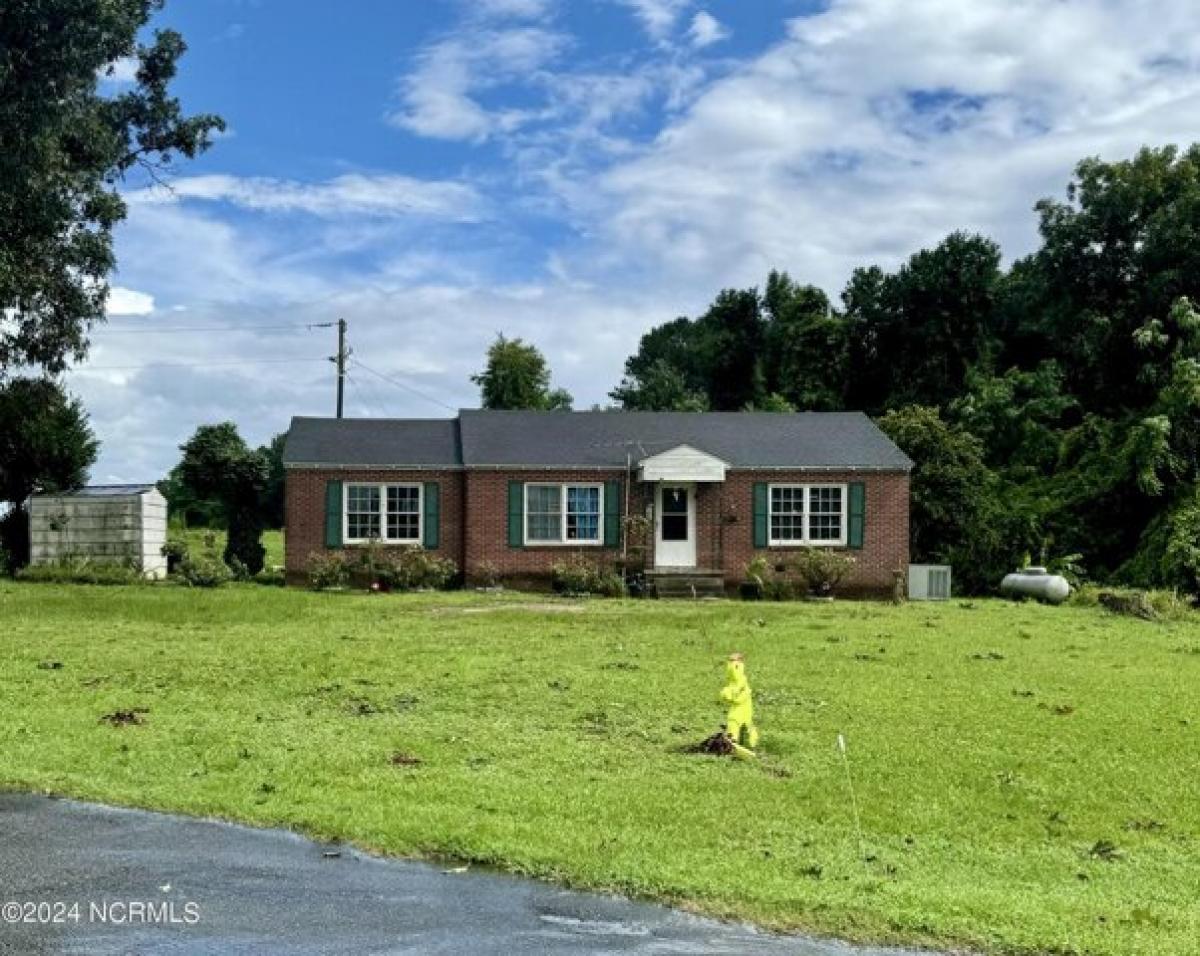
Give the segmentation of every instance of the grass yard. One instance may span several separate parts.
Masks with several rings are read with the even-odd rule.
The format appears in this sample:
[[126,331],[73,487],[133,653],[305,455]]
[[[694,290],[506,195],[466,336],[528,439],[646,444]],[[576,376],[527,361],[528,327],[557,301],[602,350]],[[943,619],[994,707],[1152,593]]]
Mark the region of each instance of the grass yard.
[[[224,529],[189,528],[182,533],[192,551],[199,554],[205,547],[207,535],[212,534],[214,546],[219,554],[224,550],[227,535]],[[268,530],[263,532],[262,543],[265,549],[265,567],[269,568],[284,565],[284,532],[280,530]],[[168,536],[174,536],[177,532],[171,531]]]
[[[289,827],[391,854],[449,856],[568,883],[663,899],[716,915],[845,937],[1032,953],[1196,953],[1200,936],[1200,805],[1197,796],[1197,732],[1200,728],[1200,627],[1194,622],[1146,623],[1093,609],[978,602],[937,605],[572,602],[470,593],[408,596],[330,595],[246,585],[209,592],[174,587],[102,588],[3,583],[0,587],[0,786]],[[761,762],[750,764],[680,752],[717,728],[723,657],[734,648],[746,652],[764,738]],[[860,856],[835,738],[847,735],[867,857]],[[102,715],[144,707],[140,725],[113,726]]]

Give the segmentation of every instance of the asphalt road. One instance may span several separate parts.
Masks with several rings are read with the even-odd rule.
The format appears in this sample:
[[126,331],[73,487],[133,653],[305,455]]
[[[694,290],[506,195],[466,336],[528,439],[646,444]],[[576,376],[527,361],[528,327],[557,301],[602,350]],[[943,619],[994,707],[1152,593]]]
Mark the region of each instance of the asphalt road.
[[[322,846],[286,832],[252,829],[208,821],[103,807],[30,795],[0,795],[0,953],[39,954],[380,954],[720,954],[744,956],[897,956],[898,951],[856,948],[829,942],[761,934],[750,928],[702,919],[666,908],[603,895],[570,892],[541,883],[488,872],[447,872],[433,865],[377,859],[345,847]],[[13,922],[12,903],[25,904]]]

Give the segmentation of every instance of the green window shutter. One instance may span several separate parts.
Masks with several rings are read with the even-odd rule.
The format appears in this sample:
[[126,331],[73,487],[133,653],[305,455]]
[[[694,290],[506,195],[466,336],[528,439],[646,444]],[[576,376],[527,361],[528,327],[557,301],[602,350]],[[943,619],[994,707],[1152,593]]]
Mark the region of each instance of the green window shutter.
[[508,544],[510,548],[523,548],[524,534],[524,486],[522,482],[516,481],[510,481],[508,485]]
[[756,482],[753,487],[753,543],[755,548],[766,548],[768,544],[768,484],[760,482]]
[[424,483],[423,492],[423,548],[430,550],[437,549],[440,544],[440,485],[435,482]]
[[848,506],[848,530],[847,541],[850,549],[862,549],[864,541],[865,519],[865,484],[861,482],[849,483],[848,490],[849,497]]
[[620,525],[622,482],[618,480],[606,481],[604,487],[604,522],[603,543],[605,547],[617,547],[620,543]]
[[328,481],[326,487],[325,528],[325,543],[327,548],[337,548],[343,546],[343,483],[339,481]]

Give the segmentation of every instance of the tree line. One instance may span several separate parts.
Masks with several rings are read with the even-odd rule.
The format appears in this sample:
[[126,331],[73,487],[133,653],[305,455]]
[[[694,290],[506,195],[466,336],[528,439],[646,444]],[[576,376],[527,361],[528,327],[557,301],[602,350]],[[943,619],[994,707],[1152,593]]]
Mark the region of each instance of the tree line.
[[625,409],[861,410],[869,414],[914,459],[912,543],[913,560],[952,563],[959,582],[977,591],[994,588],[1001,575],[1030,557],[1080,563],[1096,578],[1200,592],[1200,316],[1193,304],[1200,296],[1200,147],[1144,149],[1129,161],[1081,161],[1063,199],[1036,203],[1040,241],[1037,250],[1005,267],[997,243],[983,236],[958,231],[891,270],[872,265],[854,270],[835,305],[822,290],[773,271],[762,289],[722,290],[704,314],[669,321],[645,334],[610,397]]

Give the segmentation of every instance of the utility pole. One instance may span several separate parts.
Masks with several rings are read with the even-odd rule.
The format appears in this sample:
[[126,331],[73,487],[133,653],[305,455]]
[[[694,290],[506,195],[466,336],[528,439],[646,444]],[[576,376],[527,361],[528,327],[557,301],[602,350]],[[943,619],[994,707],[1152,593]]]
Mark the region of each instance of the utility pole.
[[346,370],[346,362],[350,353],[346,346],[347,321],[340,318],[337,323],[338,333],[338,345],[337,354],[330,359],[336,364],[337,375],[336,418],[343,419],[344,397],[344,389]]

